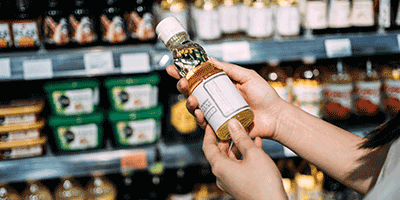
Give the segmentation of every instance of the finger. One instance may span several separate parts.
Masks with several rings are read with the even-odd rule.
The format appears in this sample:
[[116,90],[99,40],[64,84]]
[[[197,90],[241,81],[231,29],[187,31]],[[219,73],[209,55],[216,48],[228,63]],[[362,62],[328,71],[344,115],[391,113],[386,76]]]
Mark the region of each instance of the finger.
[[261,149],[262,149],[262,141],[260,137],[256,137],[254,141],[254,144]]
[[179,72],[174,65],[168,65],[166,68],[167,73],[172,77],[178,79],[182,78],[179,73]]
[[198,125],[203,129],[205,129],[208,123],[207,122],[202,111],[200,109],[197,109],[194,111],[194,115],[196,119]]
[[220,140],[218,143],[218,145],[217,145],[221,152],[227,156],[228,156],[228,152],[230,144],[229,141],[224,141]]
[[177,88],[179,92],[183,94],[187,97],[189,96],[189,84],[186,78],[181,78],[177,83]]
[[233,118],[228,121],[228,129],[231,137],[235,145],[236,146],[237,146],[239,150],[244,157],[246,157],[247,153],[247,151],[255,146],[253,142],[249,136],[248,135],[244,128],[237,119]]
[[190,95],[187,100],[186,106],[189,112],[193,115],[194,115],[195,110],[198,106],[198,102],[196,97],[192,95]]
[[227,157],[222,154],[217,145],[217,139],[215,134],[210,126],[207,126],[206,128],[205,135],[203,141],[203,151],[205,156],[209,163],[210,163],[211,167],[215,166],[216,162],[223,162]]
[[223,62],[211,57],[210,58],[211,62],[221,69],[233,80],[240,83],[243,83],[251,79],[251,72],[252,70],[247,69],[240,66],[229,63]]

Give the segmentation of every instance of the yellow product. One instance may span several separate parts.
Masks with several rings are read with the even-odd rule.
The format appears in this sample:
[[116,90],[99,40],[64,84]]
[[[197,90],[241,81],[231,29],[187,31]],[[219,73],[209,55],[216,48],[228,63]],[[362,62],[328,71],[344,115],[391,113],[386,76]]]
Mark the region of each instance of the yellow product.
[[323,188],[324,176],[322,172],[317,170],[315,166],[310,164],[309,165],[311,169],[310,171],[310,175],[302,174],[298,173],[295,177],[295,180],[297,188],[297,199],[302,200],[322,200],[323,198]]
[[11,143],[16,142],[27,141],[36,140],[40,138],[40,130],[44,127],[45,123],[45,119],[40,121],[31,123],[24,125],[1,126],[0,127],[0,148],[4,147],[3,145],[6,143]]
[[27,184],[27,188],[23,191],[22,195],[22,199],[30,199],[49,200],[53,200],[53,197],[49,189],[38,181],[28,181]]
[[62,180],[61,184],[58,185],[55,190],[55,200],[85,200],[85,193],[82,187],[71,178],[67,178],[63,177]]
[[177,130],[183,134],[189,134],[196,130],[197,126],[196,120],[194,116],[189,113],[186,107],[186,103],[187,101],[186,99],[179,102],[172,106],[171,111],[171,123]]
[[89,182],[85,189],[86,191],[86,199],[89,200],[115,200],[117,195],[117,191],[116,188],[113,183],[103,176],[95,175]]
[[44,106],[44,101],[42,100],[21,100],[19,101],[13,101],[8,104],[4,104],[0,105],[0,127],[6,126],[10,126],[20,124],[31,124],[37,121],[37,114],[41,112]]
[[15,200],[21,200],[21,198],[17,191],[14,189],[10,187],[6,184],[0,184],[0,199]]
[[43,147],[45,144],[47,140],[46,136],[42,136],[41,138],[33,140],[25,141],[8,142],[4,142],[0,143],[0,160],[5,159],[12,159],[30,157],[39,156],[43,154]]

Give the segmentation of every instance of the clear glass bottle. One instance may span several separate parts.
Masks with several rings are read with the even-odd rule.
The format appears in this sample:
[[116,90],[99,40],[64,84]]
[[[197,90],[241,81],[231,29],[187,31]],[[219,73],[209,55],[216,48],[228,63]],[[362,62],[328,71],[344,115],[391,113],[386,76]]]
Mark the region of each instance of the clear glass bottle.
[[386,64],[381,71],[381,76],[383,80],[383,96],[382,103],[384,111],[391,114],[395,114],[399,112],[400,110],[400,66],[398,62],[394,62],[390,62],[387,66]]
[[275,15],[276,21],[276,28],[277,34],[283,37],[291,37],[298,36],[300,33],[300,12],[298,2],[297,0],[277,0],[276,17]]
[[71,178],[67,177],[63,177],[61,182],[55,189],[55,200],[85,200],[85,192],[82,187]]
[[287,83],[287,78],[288,78],[285,72],[281,69],[280,70],[279,63],[277,62],[273,62],[268,65],[264,67],[260,70],[260,74],[275,90],[282,99],[289,102],[289,89]]
[[250,9],[252,2],[255,0],[240,0],[239,7],[239,31],[242,32],[246,33],[248,28],[250,28],[249,23],[249,18],[251,13],[249,11],[249,7]]
[[273,3],[269,0],[256,0],[251,2],[248,8],[248,27],[246,30],[247,35],[251,37],[258,38],[268,38],[273,36],[275,24],[274,23],[272,4]]
[[[320,34],[325,33],[327,28],[328,28],[328,1],[326,0],[307,0],[306,3],[305,20],[304,25],[306,30],[306,34],[313,34],[317,35]],[[308,29],[309,33],[307,31]]]
[[21,198],[17,191],[6,184],[2,183],[1,185],[0,183],[0,199],[9,200],[21,200]]
[[113,200],[117,199],[117,191],[115,185],[105,177],[102,175],[97,174],[92,177],[92,178],[88,183],[85,188],[86,192],[86,199],[89,200]]
[[188,9],[188,5],[186,1],[184,0],[162,0],[157,4],[155,6],[155,13],[157,14],[158,22],[168,17],[175,17],[182,25],[185,29],[185,30],[189,30],[189,22]]
[[355,32],[371,32],[375,30],[376,29],[375,24],[374,0],[352,0],[352,6],[350,18],[351,24],[354,28],[353,28]]
[[53,200],[53,197],[51,191],[45,186],[38,181],[28,181],[27,184],[27,188],[23,191],[22,195],[22,199],[27,200],[35,199],[46,200]]
[[329,32],[336,33],[346,33],[351,25],[350,21],[351,5],[349,0],[331,0],[330,2],[328,14],[328,18],[329,28],[332,30]]
[[70,42],[69,31],[68,14],[64,12],[63,8],[66,4],[62,4],[62,1],[58,0],[48,0],[48,6],[45,13],[43,21],[43,38],[46,48],[57,48],[60,46],[66,45]]
[[219,25],[219,21],[218,8],[220,4],[217,0],[196,0],[192,9],[193,18],[194,18],[196,26],[195,30],[197,38],[203,40],[215,40],[220,38],[222,33]]
[[229,35],[236,34],[240,31],[240,25],[239,21],[240,17],[240,1],[238,0],[222,0],[221,4],[219,8],[219,17],[220,23],[219,23],[221,31],[224,33]]
[[155,29],[159,37],[173,54],[174,63],[182,77],[186,77],[189,83],[189,93],[194,95],[198,100],[200,108],[205,115],[205,118],[214,130],[219,138],[227,141],[230,137],[227,127],[227,121],[232,118],[236,118],[246,128],[252,124],[254,117],[254,113],[240,94],[227,75],[219,68],[212,64],[203,48],[198,44],[192,41],[187,33],[177,19],[172,17],[162,20]]
[[100,16],[100,25],[102,33],[102,41],[109,44],[122,43],[126,41],[127,40],[127,36],[124,17],[124,13],[122,9],[122,7],[121,0],[104,0],[106,1],[101,15]]

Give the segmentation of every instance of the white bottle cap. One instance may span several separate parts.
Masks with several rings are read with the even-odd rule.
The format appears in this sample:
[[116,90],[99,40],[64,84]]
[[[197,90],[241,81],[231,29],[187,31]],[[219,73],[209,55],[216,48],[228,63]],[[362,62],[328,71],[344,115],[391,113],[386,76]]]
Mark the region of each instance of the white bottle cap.
[[170,38],[178,33],[182,32],[186,32],[186,31],[178,20],[174,17],[168,17],[159,22],[159,23],[156,28],[156,32],[160,40],[164,42],[164,44],[166,44]]

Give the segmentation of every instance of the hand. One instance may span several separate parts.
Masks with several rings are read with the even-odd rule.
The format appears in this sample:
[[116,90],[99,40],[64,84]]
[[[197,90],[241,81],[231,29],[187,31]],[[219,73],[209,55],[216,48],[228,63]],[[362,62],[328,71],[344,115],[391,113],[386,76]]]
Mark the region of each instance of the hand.
[[[287,199],[283,186],[281,174],[273,161],[262,149],[262,141],[258,136],[253,143],[243,127],[235,118],[228,121],[228,129],[236,147],[231,149],[229,149],[229,143],[226,141],[217,142],[217,139],[210,125],[206,125],[206,131],[203,143],[203,149],[206,158],[209,162],[212,168],[212,172],[216,176],[218,187],[232,196],[236,199],[250,199],[254,200],[259,199],[272,199],[276,200],[283,199]],[[233,151],[237,148],[239,153],[244,156],[242,160],[237,159],[241,157]]]
[[[274,90],[258,73],[253,70],[248,69],[235,65],[219,61],[213,58],[210,58],[211,62],[226,72],[235,85],[238,90],[255,114],[255,118],[253,124],[249,130],[249,136],[253,138],[257,137],[273,139],[275,138],[275,133],[282,106],[283,101]],[[188,110],[195,116],[198,123],[205,130],[207,123],[202,112],[198,107],[198,103],[195,96],[191,95],[188,98],[187,105]],[[169,65],[166,69],[169,75],[177,79],[179,79],[177,89],[186,96],[188,96],[188,83],[187,79],[180,76],[174,65]]]

